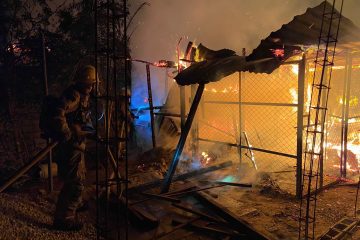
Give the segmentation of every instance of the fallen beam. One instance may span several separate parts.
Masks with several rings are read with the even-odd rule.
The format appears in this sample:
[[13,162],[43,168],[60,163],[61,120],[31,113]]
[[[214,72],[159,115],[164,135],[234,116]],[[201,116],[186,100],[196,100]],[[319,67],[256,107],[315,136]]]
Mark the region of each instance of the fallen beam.
[[197,195],[198,200],[207,206],[212,210],[218,215],[228,222],[230,226],[238,231],[243,234],[245,234],[249,237],[248,239],[266,240],[270,239],[270,238],[258,232],[254,229],[247,223],[239,218],[225,207],[211,198],[208,194],[201,192],[197,192],[196,197]]
[[195,189],[187,191],[186,191],[175,193],[166,194],[166,196],[175,196],[180,195],[189,194],[197,192],[206,190],[216,188],[226,186],[224,185],[213,185],[215,186],[211,186],[200,188]]
[[20,169],[11,177],[0,187],[0,193],[2,192],[14,183],[28,171],[34,166],[46,157],[49,152],[59,143],[57,142],[51,142],[47,147],[42,150],[28,163]]
[[[172,181],[179,181],[191,178],[192,177],[196,177],[203,174],[221,169],[231,166],[232,166],[232,161],[227,161],[216,165],[205,168],[203,168],[193,171],[183,174],[175,176]],[[157,180],[134,187],[128,189],[128,193],[139,192],[152,188],[160,186],[161,184],[164,180],[160,179],[161,180]]]
[[178,208],[184,211],[194,214],[207,220],[210,221],[219,223],[220,222],[224,223],[224,221],[216,218],[193,208],[190,206],[183,204],[178,204],[174,203],[173,206]]
[[163,237],[167,236],[176,231],[179,229],[180,229],[196,221],[200,220],[200,217],[195,217],[195,218],[188,220],[190,221],[184,222],[176,226],[168,232],[165,232],[160,234],[154,237],[156,238],[153,239],[159,239]]
[[171,221],[175,224],[182,224],[180,225],[187,223],[184,227],[187,227],[192,230],[198,230],[203,234],[211,234],[209,233],[224,235],[226,236],[237,237],[237,238],[241,237],[241,239],[246,239],[246,235],[237,233],[231,230],[227,230],[221,229],[214,227],[210,227],[206,225],[198,223],[193,222],[189,223],[182,221],[178,219],[174,219]]
[[173,203],[180,203],[181,201],[182,200],[178,199],[172,197],[161,195],[146,193],[142,193],[143,195],[153,198],[166,201],[169,201]]
[[252,184],[239,183],[229,182],[218,181],[214,181],[213,183],[223,185],[233,186],[240,187],[248,188],[252,188]]
[[[189,113],[185,123],[184,127],[182,127],[181,133],[176,149],[164,180],[161,187],[161,193],[165,193],[168,192],[179,161],[181,155],[188,135],[193,121],[199,104],[205,87],[205,84],[199,84],[196,93],[189,111]],[[184,115],[185,114],[181,114],[183,115],[182,119],[183,121]]]
[[[314,196],[313,195],[321,193],[321,192],[337,185],[343,181],[342,179],[336,179],[336,180],[325,185],[321,187],[316,190],[314,190],[310,192],[310,196]],[[307,196],[307,194],[305,194],[304,197],[305,199]]]

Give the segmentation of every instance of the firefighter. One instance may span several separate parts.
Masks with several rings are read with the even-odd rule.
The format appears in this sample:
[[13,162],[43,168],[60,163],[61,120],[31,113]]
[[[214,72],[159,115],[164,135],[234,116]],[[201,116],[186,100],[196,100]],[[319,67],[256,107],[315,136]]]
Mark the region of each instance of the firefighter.
[[76,211],[83,203],[81,195],[84,189],[85,173],[86,172],[84,154],[86,143],[86,138],[90,133],[87,128],[91,123],[89,107],[89,98],[96,82],[96,72],[94,66],[88,65],[77,70],[75,76],[75,83],[67,88],[62,94],[60,98],[60,103],[57,110],[58,114],[56,117],[59,123],[59,130],[62,134],[63,140],[59,145],[57,159],[59,167],[59,176],[63,178],[64,184],[59,195],[54,216],[53,225],[54,229],[69,231],[76,231],[81,229],[83,225],[76,217]]

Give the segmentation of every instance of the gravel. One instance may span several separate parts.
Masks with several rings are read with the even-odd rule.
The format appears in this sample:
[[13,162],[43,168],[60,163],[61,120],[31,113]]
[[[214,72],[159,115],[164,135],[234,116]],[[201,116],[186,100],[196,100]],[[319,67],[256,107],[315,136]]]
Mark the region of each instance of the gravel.
[[96,239],[96,231],[93,225],[86,221],[89,217],[86,213],[79,215],[79,219],[85,223],[83,229],[78,232],[70,232],[56,231],[51,229],[52,219],[52,215],[54,211],[55,205],[51,200],[47,199],[46,195],[23,193],[0,193],[0,239],[19,240],[31,239],[36,240],[36,239],[57,240],[63,239],[69,240],[74,239],[78,240],[87,239]]

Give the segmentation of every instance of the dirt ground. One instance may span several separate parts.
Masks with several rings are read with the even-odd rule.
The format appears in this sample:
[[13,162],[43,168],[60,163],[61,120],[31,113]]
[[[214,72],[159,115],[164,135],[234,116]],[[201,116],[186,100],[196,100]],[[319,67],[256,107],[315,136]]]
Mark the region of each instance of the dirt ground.
[[[288,191],[281,189],[278,184],[283,182],[285,174],[282,178],[277,174],[256,174],[248,172],[240,174],[237,168],[220,170],[196,177],[196,181],[203,180],[215,180],[252,183],[253,188],[242,188],[231,186],[224,186],[208,190],[207,193],[242,220],[248,223],[256,230],[273,239],[284,239],[289,240],[298,239],[298,229],[299,201]],[[59,185],[55,186],[56,193],[48,194],[46,190],[46,181],[41,181],[27,186],[19,191],[4,193],[0,194],[0,239],[96,239],[96,230],[94,226],[95,213],[94,209],[80,214],[80,218],[86,223],[82,231],[75,233],[56,231],[51,229],[52,214],[54,210]],[[325,232],[335,223],[344,217],[353,217],[356,191],[356,185],[350,182],[336,185],[318,195],[316,233],[317,237]],[[175,214],[167,212],[170,204],[162,201],[152,200],[141,205],[147,211],[167,222]],[[190,239],[224,239],[217,237],[213,237],[197,231],[191,231],[180,229],[161,239]],[[171,230],[170,226],[166,224],[147,232],[139,232],[135,225],[130,228],[130,239],[144,240],[151,239],[157,234]],[[133,169],[133,179],[140,179],[138,184],[162,177],[162,174],[156,173],[153,168],[162,168],[161,164],[151,168],[152,173],[146,173],[146,169]],[[356,231],[349,239],[360,239],[360,231]],[[94,184],[94,181],[89,181],[89,185]],[[243,176],[251,176],[249,179]]]

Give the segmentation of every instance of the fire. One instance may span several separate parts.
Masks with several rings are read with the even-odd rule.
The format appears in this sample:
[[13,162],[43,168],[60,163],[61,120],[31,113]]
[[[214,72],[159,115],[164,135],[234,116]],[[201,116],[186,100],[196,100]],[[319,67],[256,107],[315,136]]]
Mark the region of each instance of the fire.
[[270,49],[275,57],[283,58],[285,54],[284,49]]
[[[342,65],[338,66],[332,66],[332,69],[335,70],[341,70],[345,69],[345,66],[341,66]],[[360,65],[352,65],[352,69],[359,69],[360,67]],[[315,70],[315,68],[311,68],[310,67],[309,72],[314,72]]]
[[307,87],[307,92],[305,105],[305,109],[306,113],[310,113],[309,112],[311,97],[311,86],[309,83]]
[[176,66],[175,62],[171,61],[164,60],[160,60],[158,61],[153,63],[154,66],[159,67],[171,68],[175,68]]
[[237,88],[237,85],[236,87],[230,86],[229,87],[225,87],[221,90],[220,90],[213,88],[209,89],[205,87],[204,91],[206,92],[210,92],[209,91],[213,93],[235,93],[237,94],[239,92]]
[[[291,94],[292,102],[293,104],[297,104],[298,102],[298,94],[296,88],[290,88],[289,90],[290,96]],[[297,107],[293,107],[293,112],[296,112],[297,111]]]
[[205,59],[200,57],[200,54],[198,48],[196,48],[194,59],[196,62],[200,62],[205,60]]
[[[360,146],[357,140],[355,139],[352,140],[347,142],[347,150],[355,155],[355,158],[356,162],[350,161],[349,157],[348,160],[346,164],[346,169],[352,172],[357,172],[359,171],[360,155]],[[329,148],[332,149],[337,150],[337,154],[340,160],[341,158],[341,144],[337,145],[329,145]],[[334,164],[333,167],[340,168],[340,165],[336,164]]]
[[201,161],[203,165],[207,165],[211,159],[207,153],[205,152],[203,152],[201,153],[202,157],[202,161]]
[[292,71],[296,76],[298,74],[299,70],[299,65],[297,64],[293,64],[291,65]]
[[[351,96],[349,101],[349,105],[350,107],[354,107],[358,105],[359,100],[357,96]],[[338,97],[338,101],[341,106],[342,104],[343,106],[344,102],[342,97]],[[345,103],[346,105],[346,100]]]

